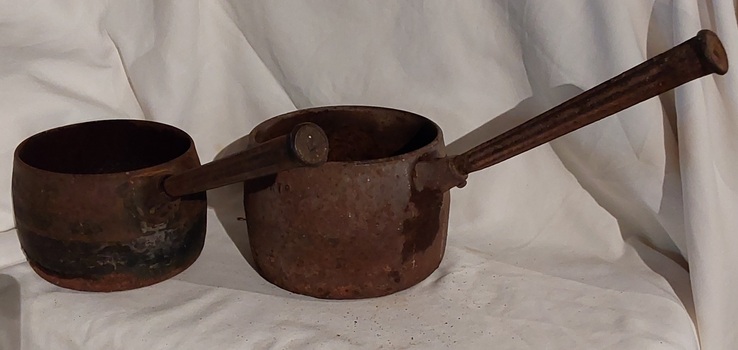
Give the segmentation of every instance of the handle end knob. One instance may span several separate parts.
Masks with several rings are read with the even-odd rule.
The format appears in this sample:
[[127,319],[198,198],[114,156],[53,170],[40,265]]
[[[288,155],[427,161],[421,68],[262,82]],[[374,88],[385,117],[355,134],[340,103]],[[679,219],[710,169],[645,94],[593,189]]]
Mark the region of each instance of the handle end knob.
[[304,164],[310,166],[316,166],[325,163],[328,157],[329,145],[328,139],[324,131],[318,125],[307,122],[297,125],[291,132],[289,140],[294,155]]
[[702,52],[703,62],[710,68],[711,72],[719,75],[723,75],[727,73],[729,66],[727,54],[721,41],[715,33],[709,30],[701,30],[697,35],[697,39],[701,46],[700,48]]

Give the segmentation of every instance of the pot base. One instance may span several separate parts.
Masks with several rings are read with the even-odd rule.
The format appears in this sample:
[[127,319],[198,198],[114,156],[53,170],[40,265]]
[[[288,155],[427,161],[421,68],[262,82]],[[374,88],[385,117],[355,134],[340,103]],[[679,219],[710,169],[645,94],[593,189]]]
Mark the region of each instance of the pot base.
[[139,276],[124,273],[108,274],[94,279],[80,278],[68,278],[60,276],[34,262],[29,260],[28,263],[36,274],[46,281],[63,288],[87,292],[112,292],[136,289],[156,284],[171,278],[179,274],[188,268],[196,261],[200,254],[200,249],[196,249],[194,254],[178,266],[171,270],[159,275],[154,278],[142,278]]

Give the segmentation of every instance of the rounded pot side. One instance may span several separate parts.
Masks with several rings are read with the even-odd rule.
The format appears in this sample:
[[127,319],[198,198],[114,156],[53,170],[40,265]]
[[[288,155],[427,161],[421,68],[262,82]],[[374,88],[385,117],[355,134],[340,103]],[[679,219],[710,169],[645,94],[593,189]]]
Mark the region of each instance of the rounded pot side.
[[[204,193],[180,198],[169,198],[160,188],[161,180],[167,175],[201,165],[193,143],[187,135],[177,129],[153,122],[131,121],[138,127],[153,127],[164,143],[173,137],[187,142],[184,152],[178,152],[174,158],[159,164],[126,171],[76,174],[43,169],[46,163],[29,164],[23,156],[27,142],[22,143],[16,151],[13,168],[12,191],[15,221],[21,247],[30,265],[42,278],[61,287],[84,291],[107,292],[132,289],[150,285],[167,279],[186,269],[197,259],[204,244],[206,221],[206,198]],[[91,131],[110,125],[120,126],[118,121],[104,121],[87,124]],[[52,154],[65,152],[64,147],[47,150]],[[82,124],[64,127],[64,132]],[[46,137],[43,133],[33,137]],[[131,139],[139,136],[133,132]]]
[[[417,191],[413,185],[414,166],[419,159],[445,157],[445,148],[440,128],[427,119],[411,113],[383,108],[350,106],[309,109],[277,117],[257,127],[252,134],[257,142],[260,134],[280,134],[272,129],[308,120],[320,125],[332,141],[329,162],[316,168],[300,168],[280,173],[264,182],[258,190],[247,184],[244,202],[251,248],[259,273],[270,282],[292,292],[326,299],[351,299],[383,296],[408,288],[422,281],[439,266],[445,251],[450,198],[448,192],[432,190]],[[375,145],[359,145],[361,139],[374,139],[389,143],[401,141],[395,145],[387,145],[376,157],[352,158],[360,148],[370,155]],[[367,132],[354,138],[354,143],[340,143],[345,125]]]

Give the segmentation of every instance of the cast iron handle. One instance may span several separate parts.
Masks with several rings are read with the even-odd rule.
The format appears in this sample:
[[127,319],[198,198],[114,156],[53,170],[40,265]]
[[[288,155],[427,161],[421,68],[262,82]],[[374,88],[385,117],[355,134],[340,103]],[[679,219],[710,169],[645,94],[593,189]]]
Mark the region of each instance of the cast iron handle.
[[164,191],[170,196],[178,197],[256,178],[297,167],[308,166],[317,166],[324,163],[327,159],[328,151],[328,138],[322,129],[313,123],[303,123],[296,126],[290,134],[281,136],[247,149],[241,152],[187,171],[167,177],[163,182]]
[[729,65],[727,55],[721,42],[716,34],[708,30],[700,30],[696,36],[659,55],[652,58],[593,88],[496,137],[477,146],[466,152],[434,166],[447,180],[434,184],[444,190],[457,186],[462,187],[468,174],[496,164],[571,132],[698,78],[714,73],[721,75],[726,73]]

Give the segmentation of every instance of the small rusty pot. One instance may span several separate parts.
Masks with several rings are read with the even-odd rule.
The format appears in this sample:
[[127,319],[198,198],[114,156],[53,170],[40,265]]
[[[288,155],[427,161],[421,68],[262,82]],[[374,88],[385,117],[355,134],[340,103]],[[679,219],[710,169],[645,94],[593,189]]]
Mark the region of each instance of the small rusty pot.
[[321,126],[328,136],[331,147],[327,162],[319,167],[281,172],[274,177],[245,183],[245,210],[253,256],[260,272],[267,280],[290,291],[323,298],[349,298],[379,296],[409,287],[419,282],[436,269],[444,254],[449,208],[449,192],[435,189],[418,190],[412,183],[415,163],[420,159],[434,159],[445,157],[445,146],[440,128],[428,119],[408,112],[376,107],[339,106],[303,110],[278,117],[260,125],[251,133],[256,143],[265,141],[305,119]]
[[315,297],[337,299],[377,297],[405,289],[423,280],[437,268],[443,258],[446,241],[451,188],[463,186],[469,173],[488,167],[690,81],[708,74],[726,74],[728,67],[726,54],[716,34],[702,30],[697,36],[560,105],[521,125],[460,155],[447,158],[441,129],[427,118],[408,112],[378,107],[358,106],[334,106],[300,110],[273,118],[257,126],[250,135],[251,144],[260,144],[286,132],[298,123],[311,122],[325,129],[331,148],[327,162],[319,167],[294,169],[245,183],[244,204],[252,253],[259,272],[267,280],[287,290]]
[[205,237],[207,204],[204,190],[303,165],[315,165],[324,162],[327,147],[322,131],[309,125],[301,125],[270,142],[249,149],[236,155],[201,166],[193,141],[185,132],[164,124],[139,120],[104,120],[64,126],[31,136],[17,147],[13,164],[12,193],[16,226],[21,246],[31,267],[43,278],[52,283],[67,288],[86,291],[117,291],[147,286],[169,278],[184,270],[196,260],[202,248]]

